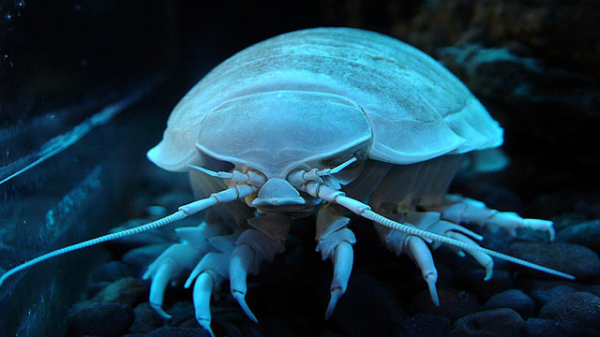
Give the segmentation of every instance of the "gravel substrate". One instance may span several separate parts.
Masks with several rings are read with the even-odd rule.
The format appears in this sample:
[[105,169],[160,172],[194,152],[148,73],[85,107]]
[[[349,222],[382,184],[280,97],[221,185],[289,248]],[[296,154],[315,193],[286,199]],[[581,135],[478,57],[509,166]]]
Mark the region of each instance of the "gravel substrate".
[[[219,300],[212,303],[213,330],[217,336],[249,337],[260,336],[540,336],[600,336],[600,264],[597,241],[588,239],[600,225],[597,221],[580,221],[581,216],[565,215],[556,219],[557,243],[545,243],[537,233],[519,233],[522,239],[513,240],[503,231],[475,228],[487,238],[482,244],[512,255],[575,275],[577,281],[568,281],[528,270],[497,260],[492,280],[484,281],[485,271],[469,257],[461,258],[448,249],[440,248],[433,253],[439,276],[437,284],[441,306],[434,306],[419,271],[410,260],[403,256],[397,257],[382,246],[370,224],[365,221],[357,220],[350,224],[358,239],[355,249],[355,264],[347,292],[339,302],[331,319],[325,322],[324,315],[329,297],[328,289],[332,274],[330,261],[322,261],[314,249],[314,227],[312,218],[301,219],[294,223],[284,254],[278,255],[273,263],[263,264],[259,275],[249,277],[248,303],[258,318],[259,324],[251,323],[228,292],[228,283],[222,287]],[[115,259],[99,266],[89,275],[89,299],[75,305],[66,319],[68,337],[85,336],[209,336],[195,321],[191,293],[180,284],[167,289],[163,307],[173,318],[164,321],[148,304],[149,282],[140,280],[144,270],[175,238],[171,227],[106,244]],[[191,197],[184,192],[171,192],[154,198],[142,197],[133,204],[162,204],[162,207],[140,208],[139,214],[145,214],[144,219],[135,218],[125,222],[119,228],[136,226],[168,212]],[[202,217],[183,220],[178,226],[195,226]]]

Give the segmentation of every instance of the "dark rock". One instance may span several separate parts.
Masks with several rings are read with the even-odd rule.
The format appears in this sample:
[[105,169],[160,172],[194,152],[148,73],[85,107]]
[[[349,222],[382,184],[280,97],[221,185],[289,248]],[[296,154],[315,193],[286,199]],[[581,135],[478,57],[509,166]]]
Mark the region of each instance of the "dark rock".
[[525,322],[518,313],[511,309],[505,308],[501,308],[475,313],[467,316],[460,319],[455,322],[449,336],[465,336],[482,337],[486,336],[493,337],[498,337],[502,336],[511,337],[523,336],[525,332],[524,326]]
[[141,275],[145,272],[146,268],[163,252],[172,244],[170,243],[163,243],[165,244],[160,244],[136,248],[129,251],[123,255],[122,260],[124,263],[132,268],[136,274]]
[[[256,326],[252,329],[251,328],[252,334],[263,337],[293,336],[298,333],[298,331],[294,331],[290,323],[293,319],[289,316],[285,317],[286,316],[277,318],[271,317],[264,317],[260,319],[259,324],[249,323]],[[243,326],[243,332],[245,337],[249,326],[248,324]]]
[[93,284],[95,283],[106,282],[111,283],[126,277],[130,276],[134,276],[130,267],[126,265],[119,261],[109,261],[91,271],[89,278],[89,283]]
[[245,320],[240,324],[240,328],[242,332],[244,337],[263,337],[263,333],[258,324],[256,324],[253,322],[249,320]]
[[[367,275],[359,273],[353,273],[350,279],[347,290],[343,297],[339,301],[331,318],[331,323],[346,336],[365,336],[369,335],[382,336],[389,333],[399,322],[405,315],[402,309],[391,294],[388,289],[371,277]],[[323,293],[323,299],[329,300],[328,296]],[[325,289],[329,289],[329,281],[327,281],[327,288],[323,287]]]
[[525,318],[529,317],[533,315],[535,311],[535,302],[530,297],[525,294],[520,290],[515,289],[511,289],[495,295],[488,300],[484,307],[486,309],[509,308],[514,310],[518,313]]
[[128,266],[119,261],[110,261],[92,270],[88,279],[88,289],[90,294],[93,295],[97,293],[112,283],[120,279],[131,276],[135,277],[136,276],[132,269]]
[[[583,217],[580,219],[572,219],[568,212],[572,211],[574,202],[571,194],[559,193],[553,193],[551,194],[543,194],[536,197],[531,203],[531,208],[538,218],[545,219],[552,218],[553,222],[553,226],[556,232],[557,233],[566,227],[575,224],[573,221],[579,222],[584,221],[588,218],[585,215],[575,214]],[[561,216],[556,216],[557,214],[561,214]]]
[[[510,131],[505,134],[505,150],[511,154],[511,166],[503,175],[507,176],[508,187],[523,195],[535,191],[542,191],[547,186],[566,189],[586,188],[590,181],[594,181],[598,162],[592,154],[600,152],[600,145],[595,137],[594,126],[598,124],[600,105],[600,88],[596,80],[590,76],[588,71],[582,74],[550,66],[537,58],[524,57],[511,54],[507,48],[490,48],[472,44],[447,47],[442,52],[440,61],[461,79],[492,113],[505,129]],[[577,167],[578,175],[572,175],[572,167]]]
[[170,321],[172,326],[178,326],[187,321],[191,319],[195,322],[194,315],[194,308],[191,302],[185,301],[177,301],[173,306],[168,309],[168,312],[172,317]]
[[[227,322],[219,322],[221,324],[214,324],[218,322],[214,322],[213,323],[213,332],[218,333],[214,331],[222,331],[222,333],[218,335],[233,337],[244,337],[239,327],[231,323]],[[220,329],[216,329],[217,326]]]
[[[600,219],[600,191],[579,191],[573,190],[568,192],[557,192],[550,194],[544,194],[537,197],[533,202],[537,210],[545,208],[548,215],[541,218],[552,218],[556,232],[558,233],[571,226],[581,225],[588,222],[595,222],[595,220],[590,221],[590,219]],[[590,228],[590,230],[595,231],[595,228]],[[582,242],[588,242],[587,240]]]
[[91,302],[112,303],[119,303],[126,304],[132,307],[134,307],[141,301],[148,291],[148,284],[137,278],[130,277],[126,277],[106,287],[90,300]]
[[134,333],[147,333],[156,329],[160,327],[164,324],[165,320],[150,306],[148,302],[144,302],[134,307],[135,319],[132,325],[129,329],[129,332]]
[[[561,69],[547,67],[537,59],[512,55],[507,48],[485,48],[480,45],[445,47],[441,53],[441,62],[462,79],[472,92],[482,99],[488,98],[496,102],[501,102],[510,106],[516,106],[523,104],[530,109],[532,114],[537,110],[546,106],[553,108],[559,107],[580,114],[579,118],[584,120],[594,117],[590,113],[600,102],[600,93],[593,79]],[[556,87],[561,81],[570,87],[556,91]],[[570,124],[563,127],[570,127],[578,124]],[[549,118],[559,118],[550,114]]]
[[541,306],[552,300],[556,298],[570,293],[577,292],[577,290],[567,285],[562,284],[558,284],[553,287],[536,289],[531,292],[531,296],[535,303]]
[[577,292],[561,296],[545,304],[541,309],[539,314],[539,318],[543,318],[552,319],[561,322],[568,322],[596,330],[600,330],[600,320],[597,318],[600,317],[600,298],[590,293],[584,292]]
[[600,14],[600,6],[595,2],[577,1],[560,4],[550,0],[534,1],[512,1],[495,0],[482,2],[474,0],[461,0],[459,1],[436,1],[426,2],[419,13],[410,22],[410,26],[397,32],[411,43],[430,53],[443,46],[464,43],[479,43],[487,45],[506,45],[519,54],[535,54],[550,60],[555,64],[560,64],[600,75],[600,37],[597,31],[597,18]]
[[87,335],[109,337],[118,337],[125,334],[134,321],[134,313],[132,308],[127,305],[116,303],[92,303],[86,302],[73,307],[67,318],[67,328],[66,337],[77,337]]
[[151,332],[145,335],[147,337],[208,337],[210,336],[208,332],[200,327],[196,329],[177,327],[162,327]]
[[525,322],[525,326],[528,336],[533,337],[557,337],[566,335],[566,331],[561,329],[558,325],[560,324],[553,320],[537,318],[530,318]]
[[551,300],[563,295],[574,292],[585,291],[590,287],[587,285],[581,284],[569,281],[555,280],[548,280],[528,278],[520,280],[519,287],[524,290],[525,293],[531,297],[539,308]]
[[[554,243],[544,243],[514,242],[511,246],[511,255],[524,260],[560,271],[575,276],[578,281],[594,278],[600,276],[600,259],[597,254],[588,248],[578,245],[558,242]],[[551,278],[557,278],[550,275],[519,266],[523,273],[529,275],[536,275],[536,277]]]
[[[185,328],[197,328],[199,325],[195,318],[191,318],[184,321],[177,325],[177,326]],[[214,333],[215,326],[214,322],[211,322],[211,327],[213,330]]]
[[320,337],[342,337],[344,336],[340,334],[327,328],[324,328],[322,332]]
[[564,229],[557,233],[556,237],[557,241],[568,242],[584,246],[592,250],[597,253],[600,253],[600,220],[594,220],[571,226]]
[[[522,215],[524,208],[524,204],[522,198],[514,191],[507,188],[502,183],[497,181],[497,173],[489,174],[478,174],[471,171],[459,171],[452,183],[452,189],[460,194],[485,203],[488,207],[499,210],[509,210]],[[469,228],[482,235],[485,239],[485,247],[494,250],[506,250],[508,246],[513,239],[506,230],[493,226],[482,226],[476,225]],[[497,267],[500,260],[495,260],[495,267]],[[460,225],[469,227],[470,223]]]
[[445,316],[454,321],[460,318],[478,311],[482,308],[482,305],[479,303],[475,294],[463,290],[451,289],[438,289],[438,293],[440,305],[439,307],[432,303],[428,290],[423,291],[413,298],[411,304],[417,312]]
[[572,336],[583,337],[596,337],[600,335],[600,331],[583,327],[579,325],[567,322],[558,322],[552,319],[530,318],[526,321],[525,326],[528,337],[563,337],[567,336],[572,337]]
[[403,337],[420,337],[424,336],[433,337],[443,337],[447,335],[450,330],[451,322],[449,318],[443,316],[426,314],[420,314],[403,319],[401,323],[394,332],[392,336]]
[[600,297],[600,285],[596,285],[592,286],[587,289],[586,288],[586,292],[588,292]]
[[[491,96],[501,100],[507,100],[511,97],[524,95],[524,91],[529,89],[532,75],[541,72],[539,63],[534,59],[515,56],[504,48],[484,48],[480,45],[469,45],[464,47],[448,47],[441,51],[441,62],[463,80],[471,90],[479,96],[486,97]],[[483,83],[488,80],[492,82]]]
[[[227,321],[224,321],[214,316],[211,325],[211,329],[216,336],[241,337],[246,337],[246,336],[239,327]],[[180,328],[197,329],[203,329],[198,322],[195,317],[182,322],[179,326]],[[253,331],[258,331],[258,336],[264,336],[262,325],[264,321],[261,317],[260,322],[260,326],[250,321],[244,316],[244,320],[245,318],[253,327],[254,325]],[[234,321],[239,322],[239,319],[229,318],[229,319]]]
[[453,284],[458,288],[462,288],[476,294],[480,300],[484,302],[494,295],[501,292],[513,288],[513,282],[509,272],[505,270],[494,270],[493,277],[489,280],[485,281],[485,270],[479,268],[477,269],[472,269],[461,271],[455,274],[453,278]]

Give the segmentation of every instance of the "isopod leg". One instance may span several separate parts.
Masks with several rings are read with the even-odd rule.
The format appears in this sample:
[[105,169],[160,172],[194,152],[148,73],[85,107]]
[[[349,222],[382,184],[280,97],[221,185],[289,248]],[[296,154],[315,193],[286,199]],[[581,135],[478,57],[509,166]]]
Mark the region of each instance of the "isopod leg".
[[[493,259],[487,254],[481,252],[470,250],[466,250],[480,265],[486,269],[486,274],[483,280],[487,281],[491,279],[493,274],[493,270],[494,264]],[[445,235],[454,239],[475,245],[477,245],[477,243],[461,233],[449,231]]]
[[290,219],[288,215],[280,213],[273,213],[249,219],[248,224],[254,229],[247,229],[241,234],[235,243],[235,247],[232,253],[229,269],[231,294],[238,302],[241,308],[252,321],[258,322],[256,317],[249,308],[246,302],[245,297],[247,290],[246,278],[248,274],[258,274],[260,263],[265,260],[272,261],[275,255],[284,251],[285,247],[285,240],[288,234],[290,226]]
[[212,337],[214,334],[211,328],[210,298],[212,294],[219,294],[214,290],[218,290],[223,281],[229,278],[229,263],[235,242],[239,236],[239,233],[234,235],[224,236],[216,236],[208,240],[214,251],[207,254],[203,257],[193,270],[185,283],[185,287],[189,288],[194,281],[193,298],[196,319],[200,326],[206,329]]
[[211,337],[215,337],[211,327],[210,298],[213,292],[215,283],[221,283],[222,278],[217,282],[215,282],[215,277],[208,271],[203,271],[198,277],[195,282],[193,292],[193,298],[196,320],[204,329],[208,331]]
[[422,276],[427,284],[432,302],[437,306],[439,306],[439,300],[436,285],[438,274],[429,248],[425,242],[421,238],[410,235],[406,242],[410,252],[411,257],[413,258],[421,270]]
[[356,241],[355,237],[352,231],[346,227],[349,219],[338,214],[335,210],[333,206],[328,205],[320,208],[317,219],[317,232],[316,239],[318,243],[316,250],[321,253],[323,259],[330,259],[333,263],[334,270],[333,277],[330,287],[331,298],[326,311],[325,318],[329,319],[332,315],[338,301],[346,291],[353,264],[353,250],[352,246]]
[[143,277],[145,279],[152,279],[149,300],[152,307],[163,317],[169,319],[171,316],[162,309],[163,298],[166,287],[170,282],[173,286],[179,279],[181,272],[187,269],[191,269],[194,265],[209,249],[207,242],[208,238],[216,234],[221,228],[216,225],[208,225],[204,223],[197,227],[186,227],[175,230],[183,242],[174,244],[164,251],[148,268]]
[[247,283],[246,281],[248,273],[256,274],[255,261],[259,259],[256,250],[244,243],[237,246],[232,254],[230,266],[230,287],[232,296],[237,301],[244,312],[253,322],[257,323],[258,321],[256,317],[250,309],[245,299],[247,291]]
[[[165,312],[162,307],[164,295],[167,285],[173,278],[176,278],[175,266],[171,259],[164,259],[157,268],[156,272],[152,277],[152,279],[149,296],[149,304],[159,315],[166,319],[172,318],[172,316]],[[143,279],[147,279],[146,274]]]
[[[404,253],[414,260],[421,271],[422,276],[428,287],[432,301],[437,306],[439,306],[439,299],[436,287],[438,273],[429,247],[423,238],[407,234],[396,230],[392,230],[380,225],[374,224],[382,240],[390,250],[394,251],[399,255]],[[413,213],[408,216],[412,222],[403,222],[407,225],[413,225],[419,227],[428,227],[437,222],[440,218],[432,213]],[[386,214],[386,216],[399,221],[406,221],[405,216],[398,214]]]
[[441,213],[443,219],[456,223],[465,222],[473,222],[482,225],[488,225],[497,226],[503,228],[512,236],[516,236],[516,229],[523,228],[548,232],[550,241],[554,240],[555,232],[551,221],[536,219],[524,219],[517,214],[512,212],[501,212],[489,208],[482,202],[456,195],[446,195],[441,204],[430,209]]

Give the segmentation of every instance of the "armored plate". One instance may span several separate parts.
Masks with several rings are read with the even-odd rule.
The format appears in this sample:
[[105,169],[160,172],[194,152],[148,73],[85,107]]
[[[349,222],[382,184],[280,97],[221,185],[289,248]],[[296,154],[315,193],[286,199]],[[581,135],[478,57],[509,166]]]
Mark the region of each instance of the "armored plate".
[[[439,63],[419,50],[391,37],[372,32],[348,28],[316,28],[287,33],[256,44],[236,54],[212,70],[184,97],[171,114],[163,140],[148,152],[148,157],[162,168],[174,171],[187,171],[186,164],[198,164],[202,161],[196,144],[201,123],[210,112],[222,104],[240,97],[274,91],[302,91],[338,95],[355,103],[361,108],[370,124],[372,135],[368,158],[400,165],[420,162],[446,154],[455,154],[501,146],[503,131],[480,103],[459,80]],[[319,121],[298,119],[297,123],[316,123]],[[232,134],[231,137],[252,137],[247,134]],[[245,123],[242,118],[227,123]],[[278,118],[277,113],[267,118]],[[343,129],[344,119],[339,119]]]

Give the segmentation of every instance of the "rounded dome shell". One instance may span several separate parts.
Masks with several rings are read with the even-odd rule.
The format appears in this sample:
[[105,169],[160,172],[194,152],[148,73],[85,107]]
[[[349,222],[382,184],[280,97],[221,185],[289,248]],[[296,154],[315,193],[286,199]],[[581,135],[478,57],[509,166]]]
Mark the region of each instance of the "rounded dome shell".
[[355,152],[359,149],[367,148],[372,138],[370,124],[365,113],[352,101],[337,95],[316,92],[298,91],[274,91],[243,96],[227,101],[214,109],[205,117],[200,125],[196,145],[201,152],[214,158],[241,166],[246,165],[259,170],[267,176],[285,178],[291,170],[299,168],[310,170],[310,165],[323,159],[336,157],[347,151]]
[[417,49],[396,39],[376,33],[352,28],[315,28],[283,34],[251,46],[228,59],[212,70],[182,99],[171,114],[161,142],[148,152],[149,159],[164,169],[175,171],[187,171],[187,164],[200,162],[200,155],[196,146],[200,124],[210,111],[225,102],[240,97],[259,93],[285,90],[318,92],[342,96],[354,102],[365,112],[372,129],[372,142],[368,156],[372,159],[398,164],[409,164],[426,160],[445,154],[455,154],[501,146],[503,131],[481,104],[457,78],[435,60]]

